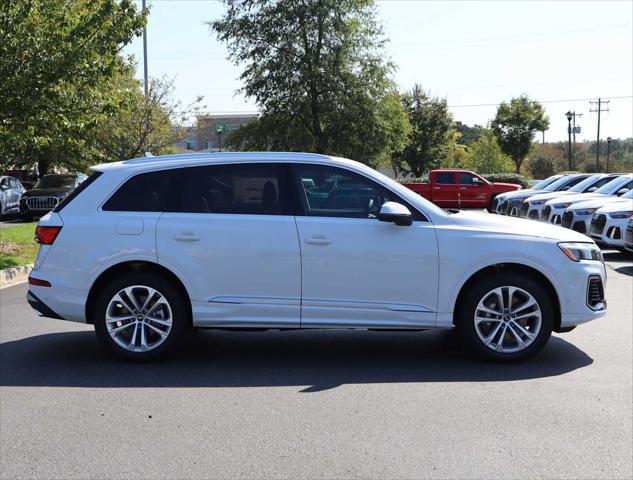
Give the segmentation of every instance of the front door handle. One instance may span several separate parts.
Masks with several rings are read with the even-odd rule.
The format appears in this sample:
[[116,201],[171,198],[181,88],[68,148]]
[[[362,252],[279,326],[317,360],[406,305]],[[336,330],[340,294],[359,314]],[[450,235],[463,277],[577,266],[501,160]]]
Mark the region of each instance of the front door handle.
[[316,237],[312,237],[305,240],[305,243],[309,244],[318,245],[327,245],[332,244],[330,240],[323,236],[314,236]]
[[187,241],[191,242],[194,241],[198,241],[200,240],[200,236],[192,233],[185,233],[181,234],[177,234],[173,236],[174,239],[178,241]]

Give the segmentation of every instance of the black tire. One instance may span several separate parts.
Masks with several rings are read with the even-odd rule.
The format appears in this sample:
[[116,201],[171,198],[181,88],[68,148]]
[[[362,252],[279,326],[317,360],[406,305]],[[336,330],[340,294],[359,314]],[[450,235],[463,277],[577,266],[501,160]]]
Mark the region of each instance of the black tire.
[[490,202],[487,208],[488,213],[494,213],[493,206],[492,208],[494,200],[498,194],[494,195],[492,195],[490,199]]
[[[479,280],[470,286],[457,307],[455,323],[461,338],[467,348],[476,356],[499,362],[517,362],[533,356],[543,348],[549,339],[553,330],[555,310],[550,297],[544,287],[531,276],[519,272],[503,271],[496,274],[492,274]],[[476,330],[474,317],[479,303],[488,293],[497,288],[506,286],[511,286],[520,288],[530,294],[537,301],[541,316],[541,326],[536,338],[525,348],[516,352],[499,352],[485,345]]]
[[[160,358],[175,350],[181,343],[190,323],[191,313],[186,299],[180,289],[169,279],[156,273],[142,272],[130,272],[112,280],[100,289],[93,307],[92,317],[96,333],[103,345],[113,354],[123,359],[138,362],[152,361]],[[106,310],[112,298],[123,289],[135,285],[141,285],[153,288],[157,291],[168,301],[172,316],[172,326],[163,342],[151,350],[142,352],[135,352],[125,349],[114,341],[107,329],[106,322]]]

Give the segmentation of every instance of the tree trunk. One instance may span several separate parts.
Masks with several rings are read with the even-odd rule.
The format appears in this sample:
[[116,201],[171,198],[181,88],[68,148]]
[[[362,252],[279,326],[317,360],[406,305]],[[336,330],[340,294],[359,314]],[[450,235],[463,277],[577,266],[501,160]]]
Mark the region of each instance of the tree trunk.
[[42,176],[47,174],[49,170],[49,159],[47,158],[43,158],[39,157],[37,162],[38,164],[38,171],[39,177],[43,177]]

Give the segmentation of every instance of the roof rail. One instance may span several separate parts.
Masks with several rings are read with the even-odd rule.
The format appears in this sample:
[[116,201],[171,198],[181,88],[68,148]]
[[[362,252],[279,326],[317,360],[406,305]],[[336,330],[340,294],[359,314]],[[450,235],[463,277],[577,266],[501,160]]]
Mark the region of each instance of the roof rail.
[[326,155],[315,153],[291,152],[202,152],[190,154],[180,154],[156,156],[142,157],[126,160],[122,163],[127,164],[137,164],[173,160],[183,160],[216,158],[237,157],[277,157],[290,157],[327,158]]

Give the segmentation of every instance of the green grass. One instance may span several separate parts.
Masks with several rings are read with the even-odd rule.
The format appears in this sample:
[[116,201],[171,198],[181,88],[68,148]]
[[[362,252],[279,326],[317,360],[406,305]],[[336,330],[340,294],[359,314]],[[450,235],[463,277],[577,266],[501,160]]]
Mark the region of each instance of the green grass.
[[37,222],[22,224],[0,229],[0,269],[8,268],[21,265],[25,265],[33,263],[37,254],[38,249],[38,245],[34,240],[34,233]]

